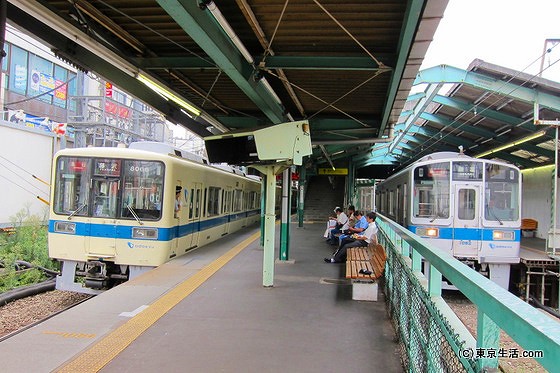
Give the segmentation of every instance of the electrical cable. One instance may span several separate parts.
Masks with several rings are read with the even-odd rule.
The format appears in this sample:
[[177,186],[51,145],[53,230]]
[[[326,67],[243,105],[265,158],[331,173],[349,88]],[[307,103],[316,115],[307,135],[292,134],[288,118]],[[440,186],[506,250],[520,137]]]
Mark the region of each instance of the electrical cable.
[[98,0],[98,2],[104,5],[110,9],[118,13],[137,24],[150,31],[162,38],[193,55],[194,56],[208,63],[217,68],[219,67],[213,61],[206,58],[193,51],[159,32],[149,26],[144,24],[120,10],[102,0]]
[[[0,155],[0,158],[4,160],[30,176],[50,186],[49,184],[43,181],[33,174],[3,156]],[[48,196],[48,193],[43,191],[39,188],[30,182],[26,180],[20,175],[19,175],[13,170],[12,170],[5,165],[0,163],[0,165],[4,167],[9,171],[13,173],[24,181],[44,194]]]
[[47,91],[41,93],[37,95],[33,96],[17,101],[6,103],[3,105],[6,107],[17,104],[30,101],[50,93],[69,83],[77,77],[77,75],[74,75],[73,77],[69,79],[65,82]]
[[[419,157],[419,155],[425,152],[447,137],[452,135],[461,128],[469,123],[475,116],[473,116],[443,136],[441,136],[442,131],[452,125],[458,122],[458,118],[453,120],[453,121],[442,128],[438,133],[441,137],[425,148],[424,147],[425,142],[421,145],[417,146],[412,152],[414,154],[409,156],[405,159],[410,159],[413,157]],[[503,82],[502,87],[503,87],[514,79],[543,57],[547,53],[549,53],[557,46],[555,45],[537,58],[522,70],[518,72],[507,80]],[[514,92],[519,88],[530,82],[541,73],[555,64],[560,60],[557,60],[523,82],[519,86],[507,93],[502,93],[507,96]],[[483,108],[484,109],[476,114],[480,115],[501,101],[507,99],[506,97],[501,97],[491,104]],[[473,106],[473,108],[488,100],[491,97],[500,93],[501,92],[492,92],[487,96],[484,99]],[[435,136],[431,136],[428,140],[433,140]],[[420,147],[421,148],[419,152],[415,151]]]
[[266,57],[271,53],[271,49],[272,43],[275,37],[280,24],[283,17],[286,9],[289,2],[289,0],[286,0],[283,7],[270,40],[268,43],[267,47],[266,47],[262,57],[261,64],[265,61]]
[[[280,76],[274,73],[268,69],[264,70],[269,74],[277,78],[282,81],[286,81],[289,85],[305,93],[319,101],[327,105],[329,105],[329,103],[315,95],[303,88],[287,80],[283,80]],[[337,111],[353,120],[362,125],[365,127],[369,127],[367,124],[352,116],[352,115],[333,105],[331,107]]]
[[332,20],[345,32],[349,35],[351,39],[357,43],[365,52],[369,56],[375,61],[380,68],[386,68],[388,67],[382,63],[384,62],[379,61],[365,46],[358,41],[356,37],[355,37],[343,26],[341,22],[340,22],[317,0],[313,0]]

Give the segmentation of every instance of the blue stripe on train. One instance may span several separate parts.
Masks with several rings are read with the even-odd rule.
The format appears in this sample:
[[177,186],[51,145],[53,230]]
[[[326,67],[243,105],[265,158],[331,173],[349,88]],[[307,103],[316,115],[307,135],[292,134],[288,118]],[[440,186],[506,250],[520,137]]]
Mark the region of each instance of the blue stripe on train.
[[[496,228],[464,228],[442,227],[433,227],[439,229],[439,239],[472,240],[480,240],[481,234],[482,232],[482,241],[495,241],[493,238],[493,231],[498,230],[506,232],[514,232],[514,240],[500,240],[503,241],[520,241],[521,237],[520,230],[518,229],[494,227]],[[412,232],[416,234],[418,228],[430,228],[433,226],[409,226],[408,229]]]
[[[199,232],[242,219],[259,213],[259,209],[255,212],[253,211],[240,213],[193,222],[176,227],[166,228],[157,228],[158,232],[158,236],[157,241],[168,241],[178,237],[182,237],[194,233]],[[76,236],[85,236],[105,238],[114,237],[120,239],[132,239],[132,228],[137,226],[127,226],[117,225],[76,222]],[[68,234],[70,233],[56,232],[54,231],[55,223],[59,220],[49,220],[49,233]],[[151,228],[147,224],[140,227],[143,228]],[[67,223],[69,220],[60,220]],[[139,240],[142,238],[133,238]]]

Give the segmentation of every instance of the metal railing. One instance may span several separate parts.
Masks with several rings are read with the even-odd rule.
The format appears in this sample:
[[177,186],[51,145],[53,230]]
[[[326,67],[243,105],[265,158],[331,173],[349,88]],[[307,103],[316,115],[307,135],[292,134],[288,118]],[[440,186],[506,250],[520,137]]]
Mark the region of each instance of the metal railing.
[[[387,298],[387,307],[399,339],[403,364],[409,372],[453,372],[458,371],[479,372],[498,368],[498,359],[503,352],[499,345],[500,330],[504,331],[527,352],[531,352],[537,362],[550,371],[557,371],[560,360],[560,323],[539,311],[453,257],[432,246],[425,240],[383,216],[378,214],[379,241],[386,248],[388,260],[385,275],[385,291]],[[454,313],[441,296],[442,275],[461,291],[478,309],[477,339],[476,340]],[[429,267],[428,278],[422,272],[422,262]]]

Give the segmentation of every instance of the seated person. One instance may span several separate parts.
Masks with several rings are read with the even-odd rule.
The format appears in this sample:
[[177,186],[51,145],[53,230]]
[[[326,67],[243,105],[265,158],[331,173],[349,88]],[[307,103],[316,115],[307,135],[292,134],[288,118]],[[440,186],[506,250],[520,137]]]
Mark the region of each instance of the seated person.
[[347,223],[348,222],[348,218],[346,214],[344,213],[342,208],[336,206],[335,210],[334,210],[337,216],[336,218],[337,224],[335,228],[330,230],[329,235],[329,237],[326,242],[336,245],[337,243],[337,237],[341,232],[344,227]]
[[355,216],[356,211],[354,206],[353,205],[349,205],[347,209],[347,213],[348,219],[347,223],[343,229],[343,230],[347,230],[349,228],[354,226],[357,220]]
[[[327,222],[326,229],[324,234],[324,238],[327,238],[327,242],[329,239],[330,235],[330,231],[335,228],[336,228],[337,222],[336,217],[331,215],[328,219]],[[333,211],[336,211],[336,207],[335,210]]]
[[342,232],[343,234],[339,236],[339,248],[344,244],[355,240],[351,236],[356,233],[362,233],[368,227],[368,223],[366,218],[361,211],[356,211],[355,214],[356,222],[353,227],[350,227]]
[[355,234],[355,240],[347,243],[342,246],[334,252],[331,258],[325,258],[324,261],[328,263],[340,263],[345,261],[347,249],[351,247],[364,247],[368,246],[372,241],[377,244],[377,233],[378,229],[375,223],[376,215],[374,212],[370,212],[366,215],[366,219],[368,223],[368,226],[365,231],[361,234]]

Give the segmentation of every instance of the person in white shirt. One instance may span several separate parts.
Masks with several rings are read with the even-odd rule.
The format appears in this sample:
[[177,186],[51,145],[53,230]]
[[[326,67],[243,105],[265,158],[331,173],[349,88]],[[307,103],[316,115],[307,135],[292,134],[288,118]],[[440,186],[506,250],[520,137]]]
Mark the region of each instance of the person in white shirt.
[[378,229],[375,223],[376,215],[374,212],[370,212],[366,215],[366,219],[368,223],[368,226],[364,232],[355,236],[354,235],[355,240],[344,245],[337,249],[330,258],[325,258],[324,261],[328,263],[340,263],[346,261],[346,253],[348,248],[353,247],[363,247],[368,246],[372,241],[377,244],[377,235]]
[[335,212],[337,215],[336,222],[337,220],[337,226],[333,229],[330,230],[329,237],[327,240],[327,242],[334,245],[338,244],[338,237],[334,235],[336,235],[341,233],[342,229],[348,222],[348,217],[344,212],[342,208],[338,207],[336,207]]

